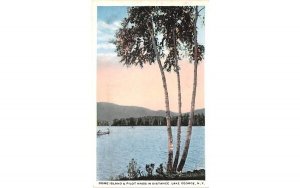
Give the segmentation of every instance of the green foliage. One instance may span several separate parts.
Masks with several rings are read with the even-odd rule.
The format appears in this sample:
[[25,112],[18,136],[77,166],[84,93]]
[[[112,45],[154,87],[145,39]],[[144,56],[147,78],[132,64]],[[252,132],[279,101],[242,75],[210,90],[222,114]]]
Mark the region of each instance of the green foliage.
[[163,34],[162,45],[166,47],[170,51],[166,58],[164,65],[165,70],[170,71],[173,69],[175,71],[179,71],[180,69],[179,65],[178,65],[177,61],[181,59],[180,55],[179,50],[183,51],[181,54],[182,57],[185,53],[189,54],[189,49],[192,49],[193,43],[193,18],[192,13],[194,8],[189,6],[177,7],[170,7],[164,6],[159,8],[160,10],[157,19],[158,30]]
[[161,176],[165,176],[163,164],[161,163],[157,169],[156,168],[156,173]]
[[203,169],[184,172],[176,173],[177,172],[171,173],[167,173],[166,171],[166,167],[162,164],[160,164],[155,170],[155,165],[154,163],[148,164],[145,165],[145,169],[146,173],[143,172],[134,159],[132,159],[129,163],[127,167],[127,176],[123,174],[121,174],[114,178],[112,177],[111,176],[110,180],[205,180],[205,170]]
[[135,179],[139,177],[140,176],[141,176],[140,166],[139,168],[137,165],[137,163],[133,158],[129,163],[127,167],[128,169],[128,178],[131,179]]
[[151,163],[152,164],[146,164],[145,168],[148,176],[152,176],[153,173],[152,173],[154,169],[155,164]]
[[[144,116],[146,117],[132,118],[134,117],[128,118],[114,119],[112,126],[165,126],[166,124],[166,118],[161,116]],[[205,116],[202,112],[201,114],[195,114],[194,117],[194,125],[192,126],[205,126]],[[186,113],[182,115],[181,121],[181,125],[184,126],[188,126],[189,116],[189,115],[190,114]],[[178,116],[172,116],[171,119],[171,126],[176,126],[177,124]]]
[[109,122],[107,121],[101,120],[97,120],[97,126],[109,126]]
[[[181,58],[179,51],[182,51],[181,55],[183,58],[185,53],[192,61],[194,57],[194,50],[195,48],[193,39],[195,34],[194,31],[195,26],[194,24],[195,16],[194,12],[196,11],[195,7],[189,6],[159,6],[155,7],[147,6],[148,7],[139,6],[137,7],[130,7],[128,10],[128,17],[123,19],[120,29],[115,33],[115,38],[112,42],[116,47],[117,56],[121,57],[120,62],[127,66],[131,66],[131,65],[143,67],[145,63],[151,64],[155,62],[155,52],[151,37],[151,30],[155,38],[155,43],[160,57],[166,57],[164,64],[165,70],[170,71],[173,69],[177,72],[180,68],[175,62]],[[204,46],[198,44],[198,59],[202,61],[204,52]],[[167,48],[169,53],[166,54]]]
[[148,27],[152,21],[152,15],[155,8],[153,7],[131,7],[128,11],[128,17],[123,20],[121,24],[122,28],[117,31],[115,37],[117,38],[113,42],[116,46],[116,51],[118,56],[122,58],[120,62],[127,66],[133,65],[143,67],[143,63],[154,63],[155,59],[155,54],[154,49],[152,44],[151,35],[149,31]]

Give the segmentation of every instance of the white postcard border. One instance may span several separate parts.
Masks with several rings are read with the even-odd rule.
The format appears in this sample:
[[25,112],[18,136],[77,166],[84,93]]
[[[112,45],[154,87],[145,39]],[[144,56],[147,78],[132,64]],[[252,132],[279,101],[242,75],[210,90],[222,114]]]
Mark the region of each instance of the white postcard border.
[[[208,0],[149,0],[92,0],[92,36],[91,40],[93,53],[92,51],[92,58],[93,62],[97,62],[97,43],[96,45],[97,37],[97,6],[137,6],[135,5],[142,6],[194,6],[198,5],[199,6],[203,6],[207,7],[208,3]],[[93,186],[95,188],[101,188],[105,187],[114,188],[121,188],[130,187],[137,188],[135,187],[145,188],[152,187],[167,188],[165,187],[180,188],[194,187],[201,188],[208,188],[207,184],[207,180],[165,180],[163,181],[96,181]],[[96,136],[94,142],[96,144]],[[94,155],[96,155],[96,151],[94,151]],[[95,180],[96,178],[96,171],[95,174]]]

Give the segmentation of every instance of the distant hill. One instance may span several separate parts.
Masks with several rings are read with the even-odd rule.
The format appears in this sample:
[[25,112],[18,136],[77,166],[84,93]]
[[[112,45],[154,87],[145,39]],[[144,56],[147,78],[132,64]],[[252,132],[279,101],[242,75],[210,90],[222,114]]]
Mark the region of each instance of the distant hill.
[[205,109],[196,109],[195,112],[195,114],[203,114],[201,113],[205,114]]
[[[165,111],[163,110],[154,111],[143,107],[131,106],[124,106],[111,103],[103,102],[98,102],[97,105],[97,116],[98,120],[111,121],[115,119],[128,118],[133,117],[135,118],[147,116],[165,116]],[[204,113],[204,109],[197,109],[199,110],[195,110],[195,113]],[[177,115],[177,113],[171,112],[171,116]]]

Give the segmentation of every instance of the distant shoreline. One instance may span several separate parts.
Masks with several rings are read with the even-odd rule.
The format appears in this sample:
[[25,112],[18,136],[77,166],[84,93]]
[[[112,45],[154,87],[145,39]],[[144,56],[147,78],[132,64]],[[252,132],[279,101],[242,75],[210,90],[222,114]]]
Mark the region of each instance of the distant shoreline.
[[[144,107],[132,106],[124,106],[116,104],[104,102],[98,102],[97,105],[97,120],[100,121],[105,121],[110,123],[108,124],[113,124],[114,119],[115,120],[120,120],[125,119],[129,120],[133,118],[135,122],[134,124],[142,124],[142,122],[137,122],[139,118],[143,121],[143,119],[148,119],[151,121],[155,119],[163,124],[167,124],[162,121],[165,121],[166,117],[166,111],[164,110],[154,110],[148,109]],[[198,115],[196,114],[201,114],[205,115],[205,110],[206,109],[203,108],[199,109],[195,109],[194,115]],[[171,110],[170,114],[173,118],[178,116],[178,112],[172,112]],[[185,119],[185,115],[190,113],[189,111],[187,112],[183,112],[182,115]],[[114,122],[116,123],[120,123],[122,122]],[[126,123],[124,122],[123,122],[124,125]],[[153,122],[154,124],[157,122]]]
[[[145,116],[143,117],[136,118],[132,117],[128,118],[115,119],[112,121],[101,120],[97,119],[97,125],[100,126],[150,126],[163,126],[167,125],[166,118],[162,116]],[[194,119],[193,126],[205,126],[205,116],[202,112],[202,114],[196,114],[194,115]],[[181,117],[181,126],[188,126],[189,122],[189,114],[183,114]],[[170,122],[172,126],[177,126],[178,116],[174,116],[172,117],[171,118],[171,122]]]

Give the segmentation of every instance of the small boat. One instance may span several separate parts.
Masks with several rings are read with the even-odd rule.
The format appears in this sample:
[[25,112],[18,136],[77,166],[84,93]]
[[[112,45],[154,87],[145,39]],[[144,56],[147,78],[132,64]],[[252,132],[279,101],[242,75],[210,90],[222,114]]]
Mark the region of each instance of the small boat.
[[110,130],[108,129],[107,131],[103,131],[99,130],[97,133],[97,135],[101,136],[100,135],[110,134]]

